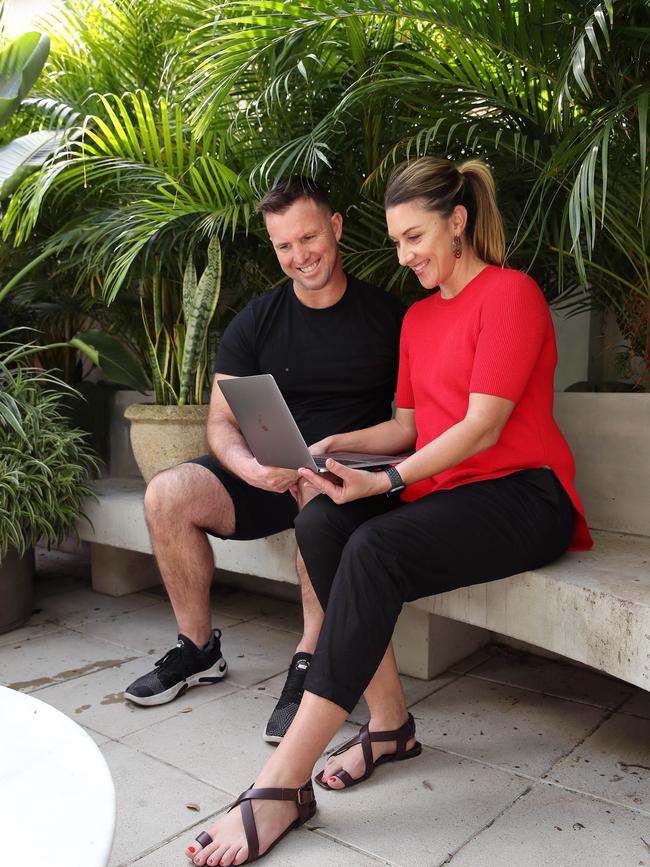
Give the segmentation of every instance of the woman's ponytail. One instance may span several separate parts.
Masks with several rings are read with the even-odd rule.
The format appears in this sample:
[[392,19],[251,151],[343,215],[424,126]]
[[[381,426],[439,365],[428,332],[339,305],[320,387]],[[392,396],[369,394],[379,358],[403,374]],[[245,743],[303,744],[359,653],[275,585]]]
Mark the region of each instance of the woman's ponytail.
[[505,236],[502,218],[497,205],[494,179],[488,166],[480,160],[471,160],[458,165],[458,171],[463,177],[467,201],[473,203],[472,233],[470,239],[474,250],[480,259],[494,265],[503,265],[505,260]]

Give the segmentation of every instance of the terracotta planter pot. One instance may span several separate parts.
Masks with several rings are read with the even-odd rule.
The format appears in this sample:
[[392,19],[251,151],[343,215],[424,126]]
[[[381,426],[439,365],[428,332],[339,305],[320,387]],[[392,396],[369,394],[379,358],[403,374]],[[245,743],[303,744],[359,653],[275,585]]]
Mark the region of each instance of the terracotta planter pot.
[[28,620],[33,611],[34,549],[29,549],[24,556],[20,557],[14,549],[10,549],[6,556],[0,563],[0,634],[7,632],[20,626]]
[[144,479],[148,483],[154,475],[160,471],[207,452],[206,425],[209,406],[161,406],[153,404],[132,404],[126,408],[124,415],[131,423],[130,436],[133,454]]

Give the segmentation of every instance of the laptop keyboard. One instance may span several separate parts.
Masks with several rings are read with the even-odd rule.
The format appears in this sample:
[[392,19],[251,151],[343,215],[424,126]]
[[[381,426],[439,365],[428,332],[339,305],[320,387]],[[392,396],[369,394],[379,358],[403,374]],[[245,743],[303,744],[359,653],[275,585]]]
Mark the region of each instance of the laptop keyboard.
[[[358,465],[363,458],[357,458],[347,459],[340,456],[341,455],[335,455],[335,460],[343,466],[352,466]],[[317,468],[322,469],[326,468],[326,461],[331,455],[320,455],[318,456],[312,456],[316,464]]]

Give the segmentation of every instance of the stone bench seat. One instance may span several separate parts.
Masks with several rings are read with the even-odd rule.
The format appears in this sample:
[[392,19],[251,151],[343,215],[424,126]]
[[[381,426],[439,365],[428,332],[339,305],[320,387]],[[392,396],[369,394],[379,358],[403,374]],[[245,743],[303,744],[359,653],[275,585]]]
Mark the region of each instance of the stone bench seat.
[[[594,530],[594,551],[567,554],[550,566],[498,581],[433,596],[405,606],[397,626],[393,642],[401,672],[429,679],[491,639],[493,633],[508,636],[564,656],[650,690],[650,537]],[[158,581],[143,512],[144,483],[137,479],[104,479],[94,483],[98,501],[88,500],[84,507],[90,523],[80,519],[78,528],[81,538],[90,542],[93,588],[100,592],[119,595],[150,587]],[[244,542],[210,539],[219,569],[296,584],[294,533],[289,531],[261,540]]]
[[551,565],[504,579],[433,596],[413,603],[420,610],[476,626],[529,643],[585,664],[648,690],[650,686],[650,537],[593,530],[594,549],[584,552],[569,552]]

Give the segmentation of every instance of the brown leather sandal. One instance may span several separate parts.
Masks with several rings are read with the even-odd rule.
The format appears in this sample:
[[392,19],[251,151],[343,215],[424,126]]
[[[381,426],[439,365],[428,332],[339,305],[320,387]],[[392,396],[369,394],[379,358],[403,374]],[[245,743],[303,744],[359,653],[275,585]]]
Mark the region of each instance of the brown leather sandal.
[[[283,839],[290,831],[302,825],[315,814],[317,805],[314,795],[311,780],[299,789],[271,788],[252,788],[244,791],[230,807],[228,813],[239,805],[248,849],[248,858],[242,863],[248,864],[269,853],[279,841]],[[259,842],[252,804],[252,800],[272,800],[293,801],[298,805],[299,817],[285,829],[269,846],[261,856],[259,852]],[[213,842],[212,837],[206,832],[201,832],[196,839],[203,848]]]
[[[392,731],[370,731],[367,724],[360,729],[359,734],[349,740],[330,755],[335,756],[340,755],[356,744],[361,744],[365,765],[364,774],[359,778],[353,778],[346,770],[342,769],[332,775],[345,784],[343,789],[334,788],[322,780],[324,769],[314,777],[314,781],[320,786],[331,791],[343,791],[368,779],[372,774],[376,767],[384,763],[409,759],[420,755],[422,748],[420,743],[416,741],[410,749],[406,750],[406,742],[415,735],[415,722],[410,712],[407,720],[399,729]],[[373,762],[372,747],[372,742],[386,742],[395,740],[397,747],[395,753],[383,755]]]

